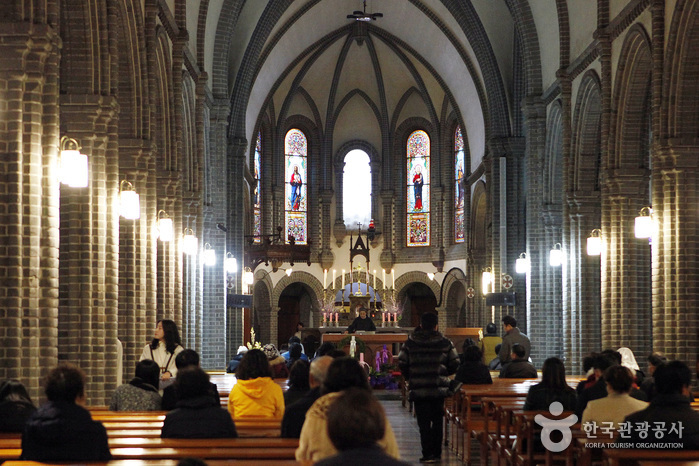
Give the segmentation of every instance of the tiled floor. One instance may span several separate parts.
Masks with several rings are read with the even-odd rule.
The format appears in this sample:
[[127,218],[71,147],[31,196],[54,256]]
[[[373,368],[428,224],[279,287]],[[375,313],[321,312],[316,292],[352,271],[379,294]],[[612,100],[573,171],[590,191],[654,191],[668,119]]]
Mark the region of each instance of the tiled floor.
[[[407,408],[402,408],[400,400],[385,400],[381,400],[396,437],[400,450],[402,460],[416,464],[420,464],[418,459],[422,456],[421,449],[419,431],[416,420],[409,412]],[[463,465],[464,463],[452,453],[448,447],[443,447],[441,465]]]

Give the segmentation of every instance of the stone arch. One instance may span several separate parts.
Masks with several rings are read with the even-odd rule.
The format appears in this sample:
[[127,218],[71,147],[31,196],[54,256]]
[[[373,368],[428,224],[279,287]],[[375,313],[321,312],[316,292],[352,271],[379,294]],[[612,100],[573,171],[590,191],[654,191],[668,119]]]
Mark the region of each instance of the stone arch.
[[[262,270],[255,273],[255,284],[253,290],[253,306],[251,316],[251,325],[259,336],[256,340],[263,342],[269,342],[273,341],[271,335],[272,328],[274,331],[276,341],[276,319],[272,319],[273,311],[276,307],[272,299],[273,289],[273,285],[271,277],[267,271]],[[243,335],[245,340],[248,335]]]
[[277,306],[281,295],[284,289],[292,283],[300,283],[304,285],[313,300],[313,310],[316,314],[313,320],[315,323],[317,320],[317,314],[319,307],[317,303],[321,300],[324,292],[322,283],[312,274],[304,271],[293,271],[291,276],[284,275],[273,288],[272,293],[272,298],[271,303],[273,307]]
[[583,76],[577,97],[574,115],[574,125],[572,139],[573,165],[572,178],[569,184],[574,191],[585,192],[600,192],[601,144],[601,118],[602,112],[601,95],[601,84],[596,71],[590,70]]
[[444,310],[446,315],[443,324],[440,320],[440,328],[445,329],[448,327],[461,327],[470,326],[466,314],[466,276],[462,270],[457,268],[452,268],[446,274],[440,288],[440,296],[441,302],[437,311]]
[[[440,287],[435,280],[430,280],[426,273],[421,271],[410,271],[397,277],[395,286],[396,292],[396,303],[405,304],[408,297],[407,292],[413,284],[418,283],[425,285],[433,292],[436,301],[440,295]],[[410,321],[412,317],[408,309],[404,309],[401,322],[401,326],[410,326]],[[441,313],[437,310],[439,318],[440,327],[446,326],[446,317],[445,313]]]

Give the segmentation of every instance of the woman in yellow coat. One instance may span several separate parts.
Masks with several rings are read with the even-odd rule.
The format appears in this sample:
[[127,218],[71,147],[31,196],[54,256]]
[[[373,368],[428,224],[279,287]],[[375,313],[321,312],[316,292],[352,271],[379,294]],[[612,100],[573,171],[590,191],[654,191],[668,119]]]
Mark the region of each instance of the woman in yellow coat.
[[258,417],[279,419],[283,417],[285,405],[281,387],[271,379],[270,367],[265,354],[261,350],[252,349],[245,354],[236,370],[237,381],[229,395],[228,409],[234,419],[239,419],[248,417]]

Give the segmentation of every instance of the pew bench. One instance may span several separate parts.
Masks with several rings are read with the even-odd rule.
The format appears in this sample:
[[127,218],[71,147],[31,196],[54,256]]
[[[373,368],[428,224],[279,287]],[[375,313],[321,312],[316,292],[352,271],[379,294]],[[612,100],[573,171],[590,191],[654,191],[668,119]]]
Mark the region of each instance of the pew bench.
[[[95,466],[178,466],[180,460],[174,459],[152,459],[148,460],[144,459],[138,460],[133,459],[129,460],[113,460],[106,462],[85,463]],[[244,464],[258,465],[263,466],[292,466],[302,464],[294,460],[247,459],[245,459]],[[3,466],[56,466],[56,463],[46,463],[30,461],[13,460],[3,463]],[[236,460],[221,460],[211,459],[207,461],[207,466],[229,466],[241,463]]]
[[675,450],[663,449],[659,450],[645,449],[603,449],[603,462],[608,466],[640,466],[646,462],[661,462],[666,465],[671,466],[679,466],[675,463],[682,464],[692,463],[695,465],[699,464],[699,450]]

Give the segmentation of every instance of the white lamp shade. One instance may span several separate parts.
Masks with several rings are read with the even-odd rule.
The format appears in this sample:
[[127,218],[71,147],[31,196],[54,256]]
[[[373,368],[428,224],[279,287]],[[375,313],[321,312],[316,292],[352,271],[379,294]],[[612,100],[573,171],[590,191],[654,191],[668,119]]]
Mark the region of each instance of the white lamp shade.
[[214,249],[205,249],[203,255],[203,259],[204,265],[209,266],[215,266],[216,264],[216,254]]
[[88,187],[88,159],[87,155],[81,153],[77,150],[61,150],[60,173],[60,182],[71,187]]
[[515,267],[516,273],[523,274],[528,273],[530,269],[530,263],[528,258],[524,257],[520,257],[516,260]]
[[597,256],[601,255],[601,251],[602,247],[601,237],[594,237],[592,236],[587,238],[587,254],[591,256]]
[[190,256],[194,256],[197,254],[198,246],[198,238],[191,234],[185,234],[183,237],[183,242],[182,247],[183,253]]
[[249,271],[245,271],[243,275],[243,283],[249,286],[253,284],[254,282],[254,277],[253,272]]
[[563,251],[560,249],[554,249],[550,250],[549,262],[550,266],[561,266],[563,261]]
[[136,219],[140,218],[140,198],[139,194],[132,190],[123,190],[120,194],[120,215],[127,219]]
[[635,218],[635,238],[648,238],[652,236],[652,216],[640,216]]
[[434,280],[435,274],[433,273],[428,273],[427,275],[430,280]]
[[171,218],[159,218],[158,223],[159,239],[164,242],[168,242],[173,240],[174,238],[173,222]]
[[229,274],[235,274],[237,271],[237,259],[234,257],[227,257],[225,260],[225,264],[226,272]]
[[487,271],[486,271],[482,273],[482,292],[485,296],[490,290],[490,286],[492,279],[492,273]]

